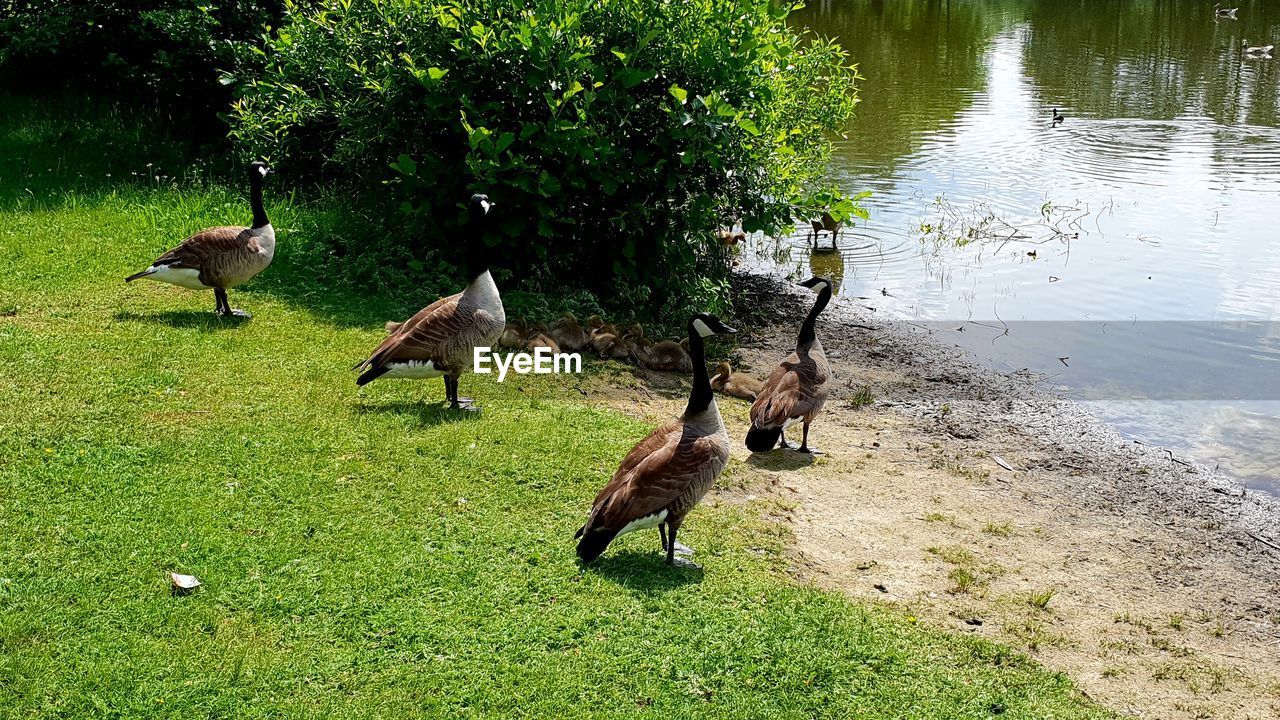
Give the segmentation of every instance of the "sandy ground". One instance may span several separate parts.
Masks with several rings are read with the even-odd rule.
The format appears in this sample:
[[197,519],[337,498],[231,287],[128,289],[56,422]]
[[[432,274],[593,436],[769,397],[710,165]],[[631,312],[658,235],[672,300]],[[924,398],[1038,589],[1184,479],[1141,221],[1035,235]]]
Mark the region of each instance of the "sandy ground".
[[[996,373],[906,324],[884,324],[834,302],[818,327],[837,376],[837,390],[811,431],[811,444],[827,453],[815,459],[787,450],[752,456],[739,444],[727,473],[731,480],[709,502],[755,500],[792,529],[791,568],[797,579],[871,602],[887,603],[934,625],[1006,643],[1071,676],[1085,693],[1116,711],[1142,718],[1280,718],[1280,502],[1162,451],[1125,440],[1075,404],[1038,390],[1033,375]],[[738,368],[762,377],[787,352],[812,296],[794,294],[771,279],[739,278],[746,325],[757,329],[741,338]],[[640,392],[592,393],[594,399],[657,422],[681,412],[687,380],[637,371]],[[724,397],[719,403],[733,438],[746,435],[749,403]]]

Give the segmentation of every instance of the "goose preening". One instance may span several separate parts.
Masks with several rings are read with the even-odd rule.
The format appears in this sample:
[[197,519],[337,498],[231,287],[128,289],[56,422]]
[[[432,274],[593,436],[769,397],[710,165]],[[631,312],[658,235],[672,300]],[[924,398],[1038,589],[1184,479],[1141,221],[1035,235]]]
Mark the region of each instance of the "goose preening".
[[214,290],[217,313],[223,316],[252,317],[246,312],[230,307],[226,291],[251,279],[272,263],[276,245],[275,232],[266,215],[262,200],[262,186],[269,169],[263,161],[250,164],[250,200],[253,217],[251,227],[233,226],[210,228],[188,237],[181,244],[157,258],[148,268],[125,278],[126,282],[147,278],[191,289]]
[[1260,58],[1270,57],[1270,55],[1275,46],[1274,44],[1263,46],[1250,46],[1248,39],[1243,39],[1242,44],[1244,54],[1251,57]]
[[734,372],[731,365],[726,360],[717,364],[717,373],[710,381],[713,390],[737,398],[755,401],[764,384],[756,378],[744,373]]
[[678,420],[656,429],[632,448],[608,483],[596,497],[587,521],[576,533],[578,555],[584,563],[594,561],[616,537],[633,531],[658,527],[667,564],[675,564],[675,553],[692,554],[691,550],[677,543],[676,536],[687,514],[712,487],[730,456],[730,442],[712,392],[706,370],[704,342],[707,337],[734,331],[713,316],[699,312],[688,322],[688,338],[693,361],[693,381],[687,407]]
[[1215,16],[1219,18],[1225,18],[1236,19],[1239,8],[1222,8],[1219,2],[1214,5]]
[[488,253],[482,239],[490,223],[490,211],[493,205],[485,194],[471,196],[468,208],[468,218],[459,239],[464,249],[464,264],[471,279],[463,292],[437,300],[403,323],[373,351],[370,357],[353,368],[363,371],[356,384],[362,386],[379,378],[423,379],[443,377],[448,401],[452,409],[478,410],[469,398],[458,397],[458,385],[461,374],[473,364],[474,347],[492,347],[504,332],[506,317],[499,293],[489,269]]
[[821,410],[830,392],[832,374],[822,346],[815,333],[816,319],[829,302],[832,291],[830,280],[820,277],[813,277],[801,283],[817,294],[817,299],[801,327],[796,344],[796,350],[776,367],[765,382],[750,410],[751,426],[745,441],[747,448],[755,453],[772,450],[776,444],[783,448],[789,448],[785,436],[785,429],[797,423],[803,423],[803,436],[799,451],[809,453],[818,453],[809,447],[807,439],[811,422]]
[[[812,232],[812,250],[816,252],[832,252],[838,250],[836,243],[838,235],[843,226],[842,222],[838,221],[828,212],[823,212],[820,219],[811,220]],[[823,231],[831,233],[831,248],[818,248],[818,242],[820,235]]]
[[1053,108],[1052,115],[1051,126],[1056,126],[1061,124],[1065,121],[1066,117],[1060,113],[1057,108]]

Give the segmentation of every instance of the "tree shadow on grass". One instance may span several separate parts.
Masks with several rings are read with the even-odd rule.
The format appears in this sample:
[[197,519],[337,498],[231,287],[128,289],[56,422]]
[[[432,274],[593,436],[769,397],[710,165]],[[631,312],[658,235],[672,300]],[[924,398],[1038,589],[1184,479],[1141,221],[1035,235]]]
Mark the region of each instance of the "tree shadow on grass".
[[353,407],[356,414],[385,414],[405,416],[416,421],[419,426],[426,427],[455,422],[469,422],[479,420],[483,417],[483,411],[479,412],[451,409],[447,403],[441,402],[437,403],[404,401],[376,402],[361,400]]
[[117,311],[113,316],[113,320],[125,322],[139,322],[166,326],[176,328],[190,328],[213,332],[233,329],[243,326],[252,320],[248,318],[219,316],[211,311],[188,311],[166,311],[154,313],[138,313],[130,311]]
[[793,449],[784,449],[765,452],[754,452],[747,458],[747,463],[759,469],[776,471],[789,470],[797,470],[814,464],[816,456]]
[[658,549],[658,540],[655,535],[653,552],[622,550],[603,556],[590,565],[584,566],[584,572],[591,572],[600,575],[637,594],[650,595],[670,591],[687,585],[701,583],[704,576],[703,569],[666,565],[665,554]]

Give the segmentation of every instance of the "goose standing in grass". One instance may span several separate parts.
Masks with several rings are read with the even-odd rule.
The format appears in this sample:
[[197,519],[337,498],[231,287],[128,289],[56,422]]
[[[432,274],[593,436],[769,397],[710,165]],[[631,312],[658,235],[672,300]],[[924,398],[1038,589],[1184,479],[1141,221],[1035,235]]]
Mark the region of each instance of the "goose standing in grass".
[[632,531],[658,527],[667,564],[675,564],[675,553],[692,554],[691,550],[676,542],[677,533],[687,514],[712,487],[730,456],[730,442],[710,386],[705,365],[704,340],[714,335],[736,332],[713,316],[699,312],[688,322],[688,336],[694,361],[692,387],[686,409],[678,420],[654,430],[628,453],[608,484],[597,495],[587,521],[577,532],[577,553],[584,563],[594,561],[616,537]]
[[1274,48],[1274,44],[1263,46],[1250,46],[1248,40],[1245,38],[1242,42],[1243,51],[1245,55],[1255,58],[1268,58]]
[[717,366],[717,373],[711,380],[712,390],[734,397],[754,401],[763,387],[763,383],[756,378],[746,374],[733,372],[732,366],[726,361],[722,361]]
[[269,169],[265,163],[255,162],[250,165],[250,199],[253,218],[251,227],[231,226],[210,228],[189,237],[176,247],[160,256],[147,268],[126,278],[126,282],[147,278],[191,289],[214,290],[216,307],[215,312],[225,317],[251,317],[248,312],[230,307],[226,291],[251,279],[272,263],[276,245],[275,232],[266,215],[262,199],[262,186]]
[[488,253],[482,240],[490,224],[490,211],[493,205],[485,194],[475,194],[471,198],[468,209],[468,218],[459,240],[464,249],[464,266],[472,280],[462,293],[439,299],[410,318],[376,348],[370,357],[353,368],[363,371],[356,384],[362,386],[379,378],[425,379],[443,377],[448,401],[452,409],[478,410],[470,398],[458,397],[458,384],[462,373],[472,365],[475,347],[492,347],[504,332],[506,317],[499,293],[489,269]]
[[809,428],[813,419],[821,410],[831,390],[832,373],[822,346],[815,333],[816,319],[829,302],[832,292],[830,280],[820,277],[813,277],[801,283],[817,294],[817,299],[802,326],[797,339],[796,350],[778,365],[769,376],[750,410],[752,424],[745,441],[747,448],[753,452],[771,451],[776,444],[783,448],[789,448],[785,436],[785,429],[797,423],[803,423],[803,438],[799,448],[801,452],[819,454],[808,445]]

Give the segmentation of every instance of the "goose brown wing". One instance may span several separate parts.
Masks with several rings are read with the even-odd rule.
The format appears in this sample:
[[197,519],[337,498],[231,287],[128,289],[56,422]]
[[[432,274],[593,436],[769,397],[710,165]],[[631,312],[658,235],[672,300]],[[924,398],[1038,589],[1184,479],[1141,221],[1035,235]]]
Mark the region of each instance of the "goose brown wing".
[[356,368],[378,368],[395,361],[414,360],[433,360],[438,364],[443,361],[443,344],[451,334],[466,324],[458,312],[458,302],[463,294],[459,293],[438,300],[418,312],[382,341],[369,358]]
[[801,359],[797,354],[793,353],[774,369],[751,407],[750,414],[753,426],[762,428],[781,427],[787,420],[807,415],[820,408],[826,397],[829,373],[812,358]]
[[588,523],[588,527],[622,528],[632,521],[655,513],[676,503],[702,478],[704,465],[716,457],[717,447],[713,439],[693,433],[681,423],[674,423],[655,430],[633,448],[623,461],[608,485],[598,494]]
[[238,267],[262,251],[259,242],[247,227],[217,227],[205,230],[189,237],[176,247],[157,258],[152,265],[194,269],[200,272],[202,281],[213,284],[226,275],[228,270]]

